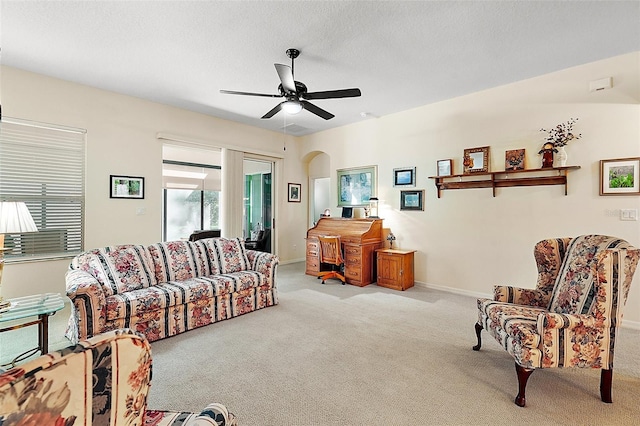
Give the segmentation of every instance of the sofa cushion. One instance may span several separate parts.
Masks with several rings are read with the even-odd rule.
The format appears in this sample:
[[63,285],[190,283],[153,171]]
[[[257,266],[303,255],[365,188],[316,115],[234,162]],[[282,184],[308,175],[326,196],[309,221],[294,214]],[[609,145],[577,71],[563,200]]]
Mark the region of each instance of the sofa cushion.
[[253,271],[239,271],[227,274],[221,274],[205,277],[201,277],[201,279],[207,281],[213,287],[214,295],[217,296],[236,292],[255,287],[259,287],[266,284],[266,278],[264,274]]
[[150,311],[167,308],[213,297],[213,288],[209,282],[198,278],[193,278],[182,281],[164,282],[152,287],[132,291],[120,294],[113,295],[106,298],[107,310],[107,320],[111,321],[118,318],[138,316]]
[[245,270],[249,269],[249,264],[245,250],[244,241],[239,238],[227,239],[221,238],[211,240],[218,257],[220,268],[220,273],[226,274]]
[[195,241],[190,243],[197,251],[205,271],[198,276],[207,275],[215,275],[220,273],[220,266],[217,251],[214,242],[214,238],[208,238]]
[[142,315],[147,312],[208,299],[264,285],[267,279],[263,274],[253,271],[239,271],[234,273],[187,279],[183,281],[174,281],[159,283],[155,286],[129,291],[124,293],[111,295],[106,298],[107,310],[107,320],[111,321],[119,318],[137,316]]
[[76,256],[71,263],[71,268],[84,270],[93,276],[101,284],[106,295],[111,295],[148,287],[157,283],[153,269],[150,253],[143,245],[117,245],[89,251]]
[[148,247],[154,265],[156,282],[181,281],[207,274],[209,272],[205,268],[205,264],[202,257],[198,252],[196,247],[191,243],[187,241],[172,241],[153,244]]
[[556,281],[549,307],[550,312],[569,314],[592,314],[597,288],[595,284],[597,277],[596,265],[599,251],[615,248],[623,248],[629,246],[626,242],[617,238],[599,235],[583,235],[573,239],[570,244]]

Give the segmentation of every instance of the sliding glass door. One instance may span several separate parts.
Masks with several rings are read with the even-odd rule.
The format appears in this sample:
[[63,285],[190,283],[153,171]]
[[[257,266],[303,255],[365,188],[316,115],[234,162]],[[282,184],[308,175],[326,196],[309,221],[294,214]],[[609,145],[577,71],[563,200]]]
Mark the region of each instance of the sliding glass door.
[[273,224],[273,172],[274,166],[272,161],[253,159],[244,159],[244,174],[243,237],[249,242],[247,246],[250,248],[255,248],[263,251],[272,252],[272,240],[271,235]]
[[163,241],[173,241],[188,238],[190,234],[197,230],[220,229],[220,207],[221,171],[219,150],[206,150],[169,146],[163,146]]

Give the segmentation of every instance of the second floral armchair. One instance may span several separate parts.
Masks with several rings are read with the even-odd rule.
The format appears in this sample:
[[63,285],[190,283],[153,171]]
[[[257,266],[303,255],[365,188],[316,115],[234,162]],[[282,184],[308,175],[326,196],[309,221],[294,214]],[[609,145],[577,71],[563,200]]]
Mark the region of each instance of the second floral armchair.
[[508,286],[495,286],[493,299],[478,299],[478,321],[475,325],[478,343],[472,348],[477,351],[481,346],[481,331],[485,329],[514,357],[519,386],[519,391],[514,402],[520,406],[525,406],[525,390],[528,378],[535,369],[546,368],[578,367],[601,369],[600,393],[602,401],[610,403],[615,340],[632,279],[640,256],[640,251],[622,239],[599,235],[585,235],[574,238],[563,238],[543,240],[536,244],[534,253],[538,268],[537,288],[525,289]]

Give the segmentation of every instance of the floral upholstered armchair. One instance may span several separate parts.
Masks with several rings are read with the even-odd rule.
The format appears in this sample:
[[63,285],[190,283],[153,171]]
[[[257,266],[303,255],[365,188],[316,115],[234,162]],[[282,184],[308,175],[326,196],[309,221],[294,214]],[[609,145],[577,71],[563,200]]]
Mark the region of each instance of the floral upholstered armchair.
[[537,289],[525,289],[508,286],[495,286],[493,299],[478,299],[477,304],[479,310],[478,321],[475,326],[478,343],[472,348],[477,351],[481,346],[480,332],[485,329],[514,357],[519,386],[519,391],[514,402],[521,407],[525,406],[525,389],[530,373],[539,368],[574,367],[601,369],[600,395],[603,402],[612,403],[611,388],[615,338],[634,273],[640,256],[640,251],[625,241],[614,237],[598,235],[586,235],[573,238],[544,239],[535,245],[534,253],[538,271]]
[[92,424],[117,425],[161,426],[193,425],[234,426],[237,420],[223,405],[215,403],[209,405],[200,413],[173,412],[147,410],[147,395],[150,387],[152,359],[147,339],[127,329],[104,333],[62,350],[50,353],[0,374],[0,425],[88,425]]

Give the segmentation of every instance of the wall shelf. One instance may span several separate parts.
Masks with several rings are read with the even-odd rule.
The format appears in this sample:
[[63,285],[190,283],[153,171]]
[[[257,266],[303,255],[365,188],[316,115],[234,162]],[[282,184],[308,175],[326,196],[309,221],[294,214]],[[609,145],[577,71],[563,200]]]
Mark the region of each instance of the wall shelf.
[[508,187],[525,186],[564,185],[565,195],[567,195],[567,175],[570,170],[575,170],[580,169],[580,166],[567,166],[561,167],[520,170],[510,170],[482,173],[477,173],[443,176],[431,176],[430,179],[434,179],[437,190],[438,198],[441,198],[441,192],[444,190],[463,189],[480,188],[492,188],[493,197],[496,197],[496,188]]

